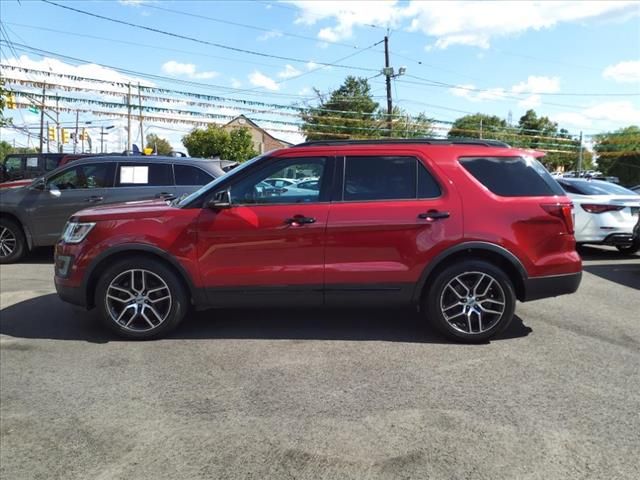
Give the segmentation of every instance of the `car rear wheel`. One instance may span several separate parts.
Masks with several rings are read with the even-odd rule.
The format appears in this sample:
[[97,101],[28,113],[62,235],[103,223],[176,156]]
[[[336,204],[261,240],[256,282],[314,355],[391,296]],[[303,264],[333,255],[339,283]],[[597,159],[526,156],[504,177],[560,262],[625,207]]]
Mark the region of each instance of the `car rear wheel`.
[[0,264],[5,264],[14,263],[18,261],[24,256],[27,251],[26,239],[20,226],[10,219],[0,218]]
[[636,243],[626,246],[616,246],[616,247],[619,251],[620,252],[627,255],[631,255],[634,254],[640,250],[640,245],[637,241]]
[[470,343],[484,342],[506,328],[512,320],[514,314],[516,298],[512,282],[502,270],[489,262],[478,260],[467,260],[448,266],[436,276],[424,299],[424,310],[432,326],[448,338],[461,342]]
[[182,283],[173,270],[157,259],[126,259],[118,262],[106,270],[99,279],[96,290],[96,305],[100,308],[104,323],[122,337],[143,340],[161,337],[176,327],[184,317],[188,309],[188,296]]

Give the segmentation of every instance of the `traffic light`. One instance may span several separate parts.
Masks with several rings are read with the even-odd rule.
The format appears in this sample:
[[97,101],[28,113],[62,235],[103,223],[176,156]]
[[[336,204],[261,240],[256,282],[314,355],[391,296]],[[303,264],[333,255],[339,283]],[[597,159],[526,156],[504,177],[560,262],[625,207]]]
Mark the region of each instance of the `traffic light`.
[[65,144],[69,143],[71,138],[70,132],[68,129],[64,129],[64,127],[61,131],[62,143]]
[[56,127],[50,126],[48,128],[48,140],[50,141],[54,141],[54,143],[57,139],[56,131]]

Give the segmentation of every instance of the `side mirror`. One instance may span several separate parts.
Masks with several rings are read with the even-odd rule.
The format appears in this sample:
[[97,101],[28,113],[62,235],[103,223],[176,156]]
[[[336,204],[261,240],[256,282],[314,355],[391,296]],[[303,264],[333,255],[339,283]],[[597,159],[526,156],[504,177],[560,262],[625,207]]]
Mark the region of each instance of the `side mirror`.
[[44,178],[40,178],[36,180],[35,180],[31,186],[32,189],[43,191],[45,190],[45,186],[46,186]]
[[229,190],[225,190],[215,194],[213,198],[207,202],[207,207],[216,210],[228,209],[232,207]]
[[59,190],[57,186],[53,185],[49,188],[49,193],[54,197],[60,197],[61,195],[61,191]]

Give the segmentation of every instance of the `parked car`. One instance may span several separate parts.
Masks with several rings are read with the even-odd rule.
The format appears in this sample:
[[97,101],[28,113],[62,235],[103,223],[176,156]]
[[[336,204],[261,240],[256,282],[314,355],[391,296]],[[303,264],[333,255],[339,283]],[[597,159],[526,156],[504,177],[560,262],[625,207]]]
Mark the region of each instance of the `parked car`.
[[0,263],[10,263],[18,261],[32,248],[41,246],[54,245],[60,236],[67,220],[73,213],[90,205],[98,205],[155,198],[168,199],[188,194],[225,173],[219,160],[207,160],[191,158],[106,156],[78,159],[53,171],[23,187],[0,189]]
[[630,190],[634,191],[636,193],[640,194],[640,185],[636,185],[636,186],[630,188]]
[[264,181],[274,187],[279,188],[295,186],[297,183],[297,181],[293,179],[287,178],[269,178],[271,179],[267,179]]
[[57,153],[30,153],[28,154],[9,154],[5,156],[0,167],[0,182],[4,182],[35,178],[53,170],[58,167],[65,154]]
[[638,251],[638,246],[632,243],[632,231],[640,211],[640,195],[621,186],[606,181],[563,178],[557,180],[574,203],[575,223],[575,236],[578,244],[598,244],[615,246],[621,253],[632,254]]
[[[409,140],[311,142],[258,156],[181,200],[170,203],[156,200],[118,205],[98,206],[75,213],[68,222],[55,252],[55,285],[62,300],[89,308],[97,307],[106,325],[125,338],[144,339],[163,336],[179,324],[190,307],[366,305],[371,306],[416,306],[435,327],[450,338],[465,342],[485,341],[506,328],[514,316],[515,302],[573,293],[581,281],[581,260],[575,249],[570,200],[541,164],[526,152],[495,141]],[[306,190],[298,196],[266,194],[261,185],[290,171],[317,171],[320,190]]]
[[304,189],[308,189],[312,190],[319,191],[320,187],[320,183],[318,179],[307,179],[309,180],[304,180],[300,182],[296,185],[297,188]]

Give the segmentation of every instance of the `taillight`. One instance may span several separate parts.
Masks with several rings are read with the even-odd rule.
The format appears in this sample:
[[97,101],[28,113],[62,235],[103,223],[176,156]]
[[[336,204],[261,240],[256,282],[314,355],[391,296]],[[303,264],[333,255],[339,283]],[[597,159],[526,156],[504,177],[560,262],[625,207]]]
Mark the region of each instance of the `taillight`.
[[559,218],[564,221],[568,233],[574,234],[574,225],[572,212],[573,206],[571,203],[556,203],[554,204],[541,204],[541,206],[547,213],[551,215]]
[[589,213],[599,214],[612,211],[619,211],[626,207],[622,206],[611,205],[593,204],[581,204],[582,209]]

